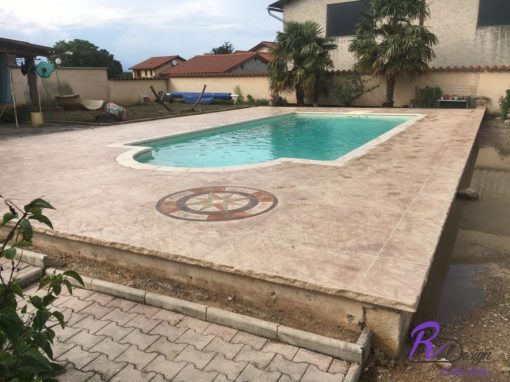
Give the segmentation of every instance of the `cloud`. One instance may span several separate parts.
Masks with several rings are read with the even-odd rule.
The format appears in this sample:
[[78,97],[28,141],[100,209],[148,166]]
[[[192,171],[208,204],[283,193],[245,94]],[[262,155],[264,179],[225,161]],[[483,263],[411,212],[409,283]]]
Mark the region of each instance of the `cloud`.
[[119,0],[53,0],[45,3],[33,0],[0,0],[0,36],[52,46],[56,41],[79,38],[86,39],[103,48],[107,49],[122,61],[126,67],[144,59],[149,55],[180,54],[189,57],[203,52],[226,41],[232,41],[237,49],[245,49],[263,39],[270,39],[274,37],[274,32],[281,27],[276,21],[268,17],[265,9],[271,0],[153,0],[149,1]]

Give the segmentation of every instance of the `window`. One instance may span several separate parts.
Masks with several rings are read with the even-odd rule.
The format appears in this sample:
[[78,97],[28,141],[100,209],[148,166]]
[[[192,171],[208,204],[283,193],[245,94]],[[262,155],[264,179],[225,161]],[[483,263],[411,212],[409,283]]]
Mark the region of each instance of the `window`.
[[510,0],[480,0],[479,5],[478,26],[495,26],[510,25]]
[[353,1],[336,4],[329,4],[327,7],[327,35],[333,37],[349,36],[354,35],[356,26],[360,20],[362,14],[369,4],[369,0],[361,0],[357,1]]

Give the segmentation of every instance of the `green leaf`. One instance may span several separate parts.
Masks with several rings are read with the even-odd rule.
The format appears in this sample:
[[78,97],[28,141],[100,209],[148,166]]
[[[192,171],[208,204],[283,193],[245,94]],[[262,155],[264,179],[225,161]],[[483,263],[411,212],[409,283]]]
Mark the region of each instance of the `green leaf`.
[[66,286],[69,293],[72,294],[72,285],[69,280],[65,279],[66,280],[63,280],[64,285]]
[[30,303],[37,309],[42,309],[44,308],[41,297],[34,295],[36,296],[30,296],[29,299]]
[[46,372],[53,372],[53,367],[49,360],[42,355],[38,350],[34,348],[30,348],[23,356],[19,365],[18,370],[25,373],[32,374],[40,374]]
[[46,309],[42,309],[38,310],[33,321],[32,325],[34,329],[38,330],[42,330],[46,324],[46,323],[51,316],[51,313]]
[[46,216],[42,215],[33,215],[29,217],[29,219],[36,220],[46,225],[52,229],[53,229],[53,226],[50,220]]
[[21,221],[20,226],[20,230],[24,239],[28,241],[29,241],[32,239],[33,235],[33,230],[30,221],[27,219],[25,219]]
[[38,289],[39,290],[43,288],[51,282],[51,277],[49,276],[45,276],[40,280],[39,284]]
[[23,297],[23,291],[21,287],[18,282],[15,281],[11,283],[11,288],[14,293],[20,297]]
[[44,306],[48,306],[53,303],[56,299],[56,297],[50,294],[49,294],[43,297],[43,304]]
[[84,286],[84,283],[81,277],[77,272],[72,270],[68,270],[68,271],[63,272],[63,275],[70,277],[76,280],[80,285]]
[[45,209],[43,208],[50,209],[55,209],[52,205],[43,199],[39,198],[30,202],[28,205],[24,206],[25,213],[26,212],[30,212],[34,213],[34,208],[39,209]]
[[64,316],[61,312],[57,311],[56,311],[51,314],[57,319],[57,320],[62,328],[63,330],[65,327],[65,323]]
[[17,214],[13,214],[12,212],[8,212],[4,214],[2,220],[0,224],[0,227],[2,227],[10,221],[18,217]]
[[1,257],[4,257],[10,260],[12,260],[16,255],[16,248],[15,248],[12,247],[5,250],[1,253]]

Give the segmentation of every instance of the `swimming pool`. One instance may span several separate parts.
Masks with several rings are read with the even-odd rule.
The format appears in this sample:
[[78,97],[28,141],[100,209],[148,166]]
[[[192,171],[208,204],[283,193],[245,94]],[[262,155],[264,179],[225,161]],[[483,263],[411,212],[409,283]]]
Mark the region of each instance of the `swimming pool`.
[[147,147],[151,149],[135,155],[134,159],[141,163],[162,166],[193,168],[208,168],[238,166],[269,162],[283,158],[290,158],[315,161],[333,161],[379,137],[408,121],[414,117],[409,115],[352,115],[328,113],[293,113],[280,116],[267,118],[183,135],[136,143],[131,145]]

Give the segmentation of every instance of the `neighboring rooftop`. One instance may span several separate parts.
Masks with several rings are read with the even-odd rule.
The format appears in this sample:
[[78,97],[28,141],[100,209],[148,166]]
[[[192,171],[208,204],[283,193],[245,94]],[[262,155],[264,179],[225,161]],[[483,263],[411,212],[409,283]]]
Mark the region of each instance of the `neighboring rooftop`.
[[276,43],[271,41],[263,41],[261,42],[249,50],[249,51],[254,52],[261,51],[259,50],[265,49],[272,48],[276,46]]
[[0,51],[15,55],[18,57],[27,57],[42,56],[47,57],[53,48],[45,46],[33,44],[23,41],[8,39],[4,38],[0,38]]
[[169,56],[155,56],[141,62],[129,68],[131,70],[151,70],[156,69],[175,60],[186,61],[178,55],[171,55]]
[[[220,75],[228,74],[237,69],[240,69],[245,64],[251,61],[266,64],[270,62],[272,58],[270,54],[261,52],[237,52],[232,54],[216,55],[198,55],[180,64],[161,73],[163,75],[171,77],[201,76]],[[247,69],[243,74],[259,74],[266,71],[265,66],[252,70]]]

